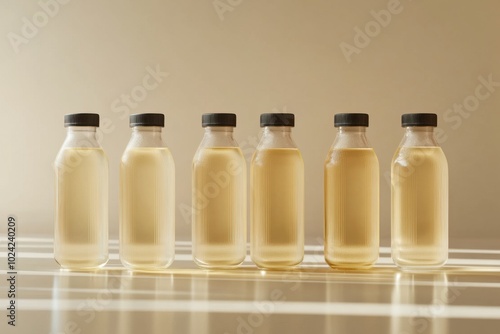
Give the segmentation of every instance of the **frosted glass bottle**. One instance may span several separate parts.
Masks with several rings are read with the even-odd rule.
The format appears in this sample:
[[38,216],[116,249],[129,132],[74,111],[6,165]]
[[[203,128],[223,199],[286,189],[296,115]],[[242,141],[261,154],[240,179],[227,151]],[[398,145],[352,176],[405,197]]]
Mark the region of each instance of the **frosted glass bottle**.
[[392,257],[397,266],[404,268],[433,268],[442,266],[447,260],[448,256],[448,167],[446,157],[436,141],[434,134],[434,129],[437,125],[437,114],[404,114],[402,118],[402,126],[406,128],[404,137],[393,158],[391,178],[392,188]]
[[252,158],[251,168],[251,258],[256,265],[262,268],[281,268],[295,266],[302,262],[304,254],[304,163],[300,152],[291,137],[291,129],[294,125],[294,114],[261,114],[260,123],[264,128],[261,140]]
[[325,261],[332,267],[350,267],[354,268],[371,266],[378,259],[379,253],[379,163],[377,157],[366,136],[366,129],[369,124],[369,114],[336,114],[334,121],[335,125],[338,129],[338,134],[327,156],[324,167],[325,249]]
[[154,271],[166,268],[173,262],[175,250],[175,169],[173,157],[162,138],[162,129],[164,125],[164,114],[131,114],[129,123],[132,128],[132,134],[121,160],[120,171],[120,260],[125,267],[135,270],[149,270]]
[[201,267],[210,268],[225,268],[236,267],[244,261],[246,254],[246,212],[247,200],[246,191],[247,187],[246,168],[246,162],[240,149],[233,136],[233,130],[236,125],[236,114],[203,114],[202,119],[202,125],[205,129],[204,137],[193,159],[192,182],[193,186],[192,193],[192,248],[194,262]]
[[108,260],[108,163],[107,158],[96,137],[96,129],[99,125],[99,114],[80,113],[65,115],[64,124],[67,129],[66,139],[56,157],[54,165],[55,170],[56,192],[55,228],[54,241],[54,258],[62,268],[72,269],[98,268],[105,265]]

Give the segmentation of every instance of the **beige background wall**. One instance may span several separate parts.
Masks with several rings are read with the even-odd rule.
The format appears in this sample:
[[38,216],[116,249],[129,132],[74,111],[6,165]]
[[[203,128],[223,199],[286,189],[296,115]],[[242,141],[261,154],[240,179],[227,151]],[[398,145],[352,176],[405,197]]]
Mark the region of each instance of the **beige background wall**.
[[[392,155],[402,136],[400,114],[406,112],[437,112],[440,116],[441,140],[450,165],[450,233],[452,246],[460,246],[464,238],[474,238],[476,247],[495,247],[494,239],[500,239],[500,130],[500,86],[481,87],[480,77],[500,83],[500,1],[457,1],[403,0],[399,3],[392,1],[254,1],[244,0],[164,1],[84,1],[43,0],[41,1],[0,1],[0,111],[3,124],[0,134],[0,218],[12,213],[19,215],[22,235],[53,234],[53,173],[51,164],[64,138],[63,114],[86,111],[98,112],[107,124],[102,143],[110,158],[110,227],[112,237],[118,236],[118,162],[129,137],[127,114],[138,112],[165,112],[167,121],[166,137],[175,157],[177,169],[177,205],[190,205],[190,163],[201,137],[200,116],[203,112],[237,112],[238,118],[237,139],[249,153],[259,129],[258,118],[262,112],[286,111],[295,113],[298,120],[294,135],[306,161],[306,235],[313,242],[322,235],[322,163],[335,134],[332,121],[333,113],[363,111],[371,114],[369,136],[381,162],[381,236],[385,241],[390,235],[390,188],[384,174],[389,171]],[[177,210],[177,239],[190,239],[190,226]],[[169,75],[160,76],[157,86],[152,79],[147,90],[141,87],[145,76],[156,68]],[[128,106],[121,100],[122,94],[135,95]],[[371,10],[391,15],[378,14],[384,25],[377,24]],[[447,109],[466,103],[462,113]],[[368,31],[371,36],[358,36],[357,28]],[[44,14],[39,3],[46,4],[51,15]],[[352,53],[347,58],[341,50]]]

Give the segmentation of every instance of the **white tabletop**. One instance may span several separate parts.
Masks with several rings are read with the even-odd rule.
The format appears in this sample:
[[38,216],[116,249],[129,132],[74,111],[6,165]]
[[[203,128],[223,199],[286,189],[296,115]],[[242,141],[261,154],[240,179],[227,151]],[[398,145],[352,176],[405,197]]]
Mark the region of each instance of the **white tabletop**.
[[[192,261],[190,243],[177,242],[176,260],[170,269],[160,273],[131,272],[123,268],[118,259],[118,245],[115,240],[110,243],[111,259],[105,268],[94,271],[78,272],[61,270],[52,258],[52,239],[24,238],[17,242],[18,257],[16,265],[16,328],[7,325],[8,318],[1,316],[0,333],[178,333],[246,333],[430,333],[500,333],[500,250],[450,250],[450,259],[445,267],[439,270],[419,272],[402,272],[391,263],[389,249],[381,247],[381,257],[374,268],[361,271],[341,271],[331,269],[324,263],[321,246],[307,246],[304,263],[298,268],[285,271],[264,271],[257,268],[247,259],[241,268],[226,271],[198,269]],[[1,285],[0,305],[5,315],[10,301],[7,295],[6,244],[2,241],[0,251]]]

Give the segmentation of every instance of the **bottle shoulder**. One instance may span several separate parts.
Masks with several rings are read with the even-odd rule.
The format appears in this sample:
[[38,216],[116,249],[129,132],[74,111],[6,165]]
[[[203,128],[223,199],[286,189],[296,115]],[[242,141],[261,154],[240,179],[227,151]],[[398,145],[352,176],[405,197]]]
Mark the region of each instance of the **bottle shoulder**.
[[270,164],[278,163],[282,163],[286,164],[291,163],[298,163],[304,166],[304,161],[301,153],[299,149],[295,147],[296,148],[259,148],[254,152],[251,163],[253,165],[259,165],[267,163],[272,163]]
[[121,159],[121,163],[126,165],[133,164],[139,164],[152,163],[157,164],[161,163],[170,166],[174,166],[174,160],[171,151],[166,147],[127,147],[124,152]]
[[56,167],[67,167],[76,168],[80,166],[88,166],[92,165],[99,166],[106,168],[108,167],[108,158],[104,150],[100,147],[62,147],[59,151],[56,157],[54,164]]
[[405,167],[413,167],[424,164],[432,164],[439,165],[443,167],[448,167],[447,159],[441,147],[437,146],[400,146],[396,151],[393,157],[392,162],[392,166],[399,165]]
[[213,162],[221,162],[225,160],[229,161],[233,161],[240,164],[246,164],[242,151],[239,147],[199,147],[195,154],[193,158],[193,163],[195,166],[199,164],[209,164]]
[[293,138],[290,130],[285,130],[281,129],[277,130],[270,130],[265,128],[261,133],[259,144],[257,146],[257,150],[272,149],[298,149],[298,148]]
[[372,166],[378,166],[379,162],[378,158],[374,149],[369,147],[359,148],[340,148],[332,147],[329,151],[325,160],[325,166],[334,165],[339,164],[345,162],[360,163],[364,163],[368,164]]
[[209,148],[238,148],[239,146],[233,135],[232,131],[211,131],[204,134],[199,146],[198,149]]
[[365,132],[339,132],[336,137],[332,145],[333,149],[367,149],[373,148],[372,147]]

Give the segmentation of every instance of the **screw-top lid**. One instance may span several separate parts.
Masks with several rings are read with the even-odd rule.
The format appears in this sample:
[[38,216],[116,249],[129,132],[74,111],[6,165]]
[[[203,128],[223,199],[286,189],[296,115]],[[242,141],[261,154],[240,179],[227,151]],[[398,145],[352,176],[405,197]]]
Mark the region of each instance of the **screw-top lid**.
[[64,125],[65,127],[74,126],[79,126],[83,127],[87,126],[94,127],[99,127],[99,123],[100,119],[98,114],[92,113],[77,113],[75,114],[68,114],[64,116]]
[[365,113],[342,113],[338,114],[334,114],[334,127],[349,126],[357,126],[368,127],[369,125],[369,115]]
[[260,125],[261,127],[270,126],[287,126],[294,127],[295,123],[295,118],[294,114],[288,113],[265,113],[260,115]]
[[236,127],[236,121],[237,119],[236,114],[230,113],[206,113],[202,115],[202,127],[217,126],[221,126]]
[[156,113],[143,113],[141,114],[136,114],[130,115],[130,127],[141,126],[151,126],[164,127],[165,119],[165,118],[164,114]]
[[403,114],[402,117],[402,127],[417,126],[426,126],[437,127],[438,118],[436,114],[430,113],[414,113],[410,114]]

